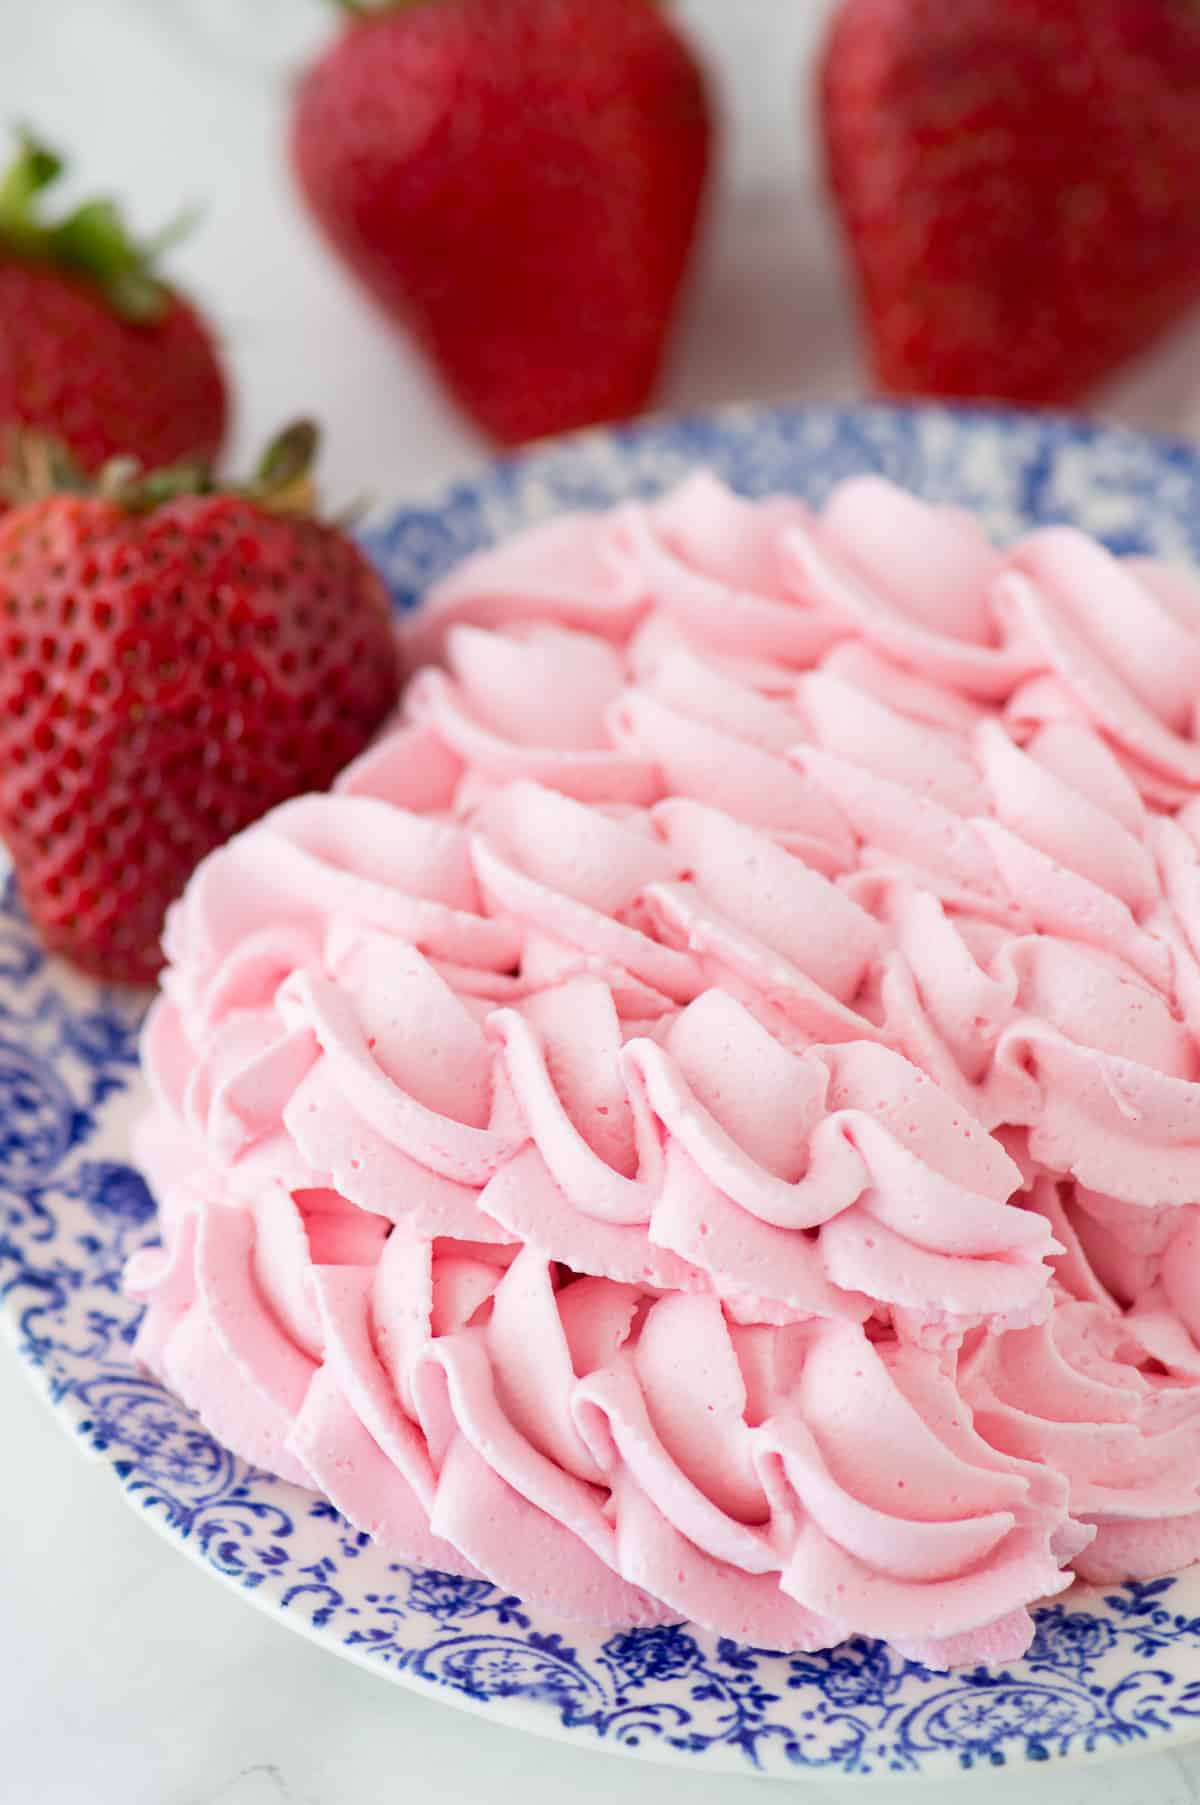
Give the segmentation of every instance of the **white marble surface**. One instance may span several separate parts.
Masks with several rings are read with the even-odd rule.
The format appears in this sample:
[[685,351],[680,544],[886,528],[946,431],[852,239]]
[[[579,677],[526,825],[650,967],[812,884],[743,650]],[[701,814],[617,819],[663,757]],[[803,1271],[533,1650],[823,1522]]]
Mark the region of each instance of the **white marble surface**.
[[[0,1347],[0,1418],[5,1426],[0,1491],[0,1799],[21,1805],[351,1805],[432,1794],[444,1805],[521,1794],[527,1805],[644,1799],[691,1805],[772,1797],[754,1781],[646,1767],[528,1738],[402,1690],[338,1661],[256,1612],[159,1541],[127,1508],[106,1471],[86,1464]],[[190,198],[206,203],[208,216],[176,265],[221,323],[239,394],[236,448],[248,452],[282,416],[315,410],[328,425],[327,490],[334,497],[390,497],[427,488],[485,449],[451,412],[393,330],[377,319],[315,242],[289,191],[280,148],[289,77],[329,25],[317,0],[0,0],[0,117],[31,119],[85,163],[90,179],[127,195],[146,230]],[[824,0],[689,0],[681,7],[716,68],[727,117],[722,176],[662,398],[665,407],[728,399],[853,393],[860,383],[851,315],[797,116],[803,60],[829,8]],[[1188,1751],[1083,1768],[971,1777],[946,1787],[884,1786],[880,1796],[896,1805],[920,1796],[932,1805],[1187,1805],[1200,1799],[1200,1745]],[[1104,397],[1099,411],[1141,424],[1200,432],[1200,320]],[[813,1801],[864,1795],[814,1783],[800,1795]]]

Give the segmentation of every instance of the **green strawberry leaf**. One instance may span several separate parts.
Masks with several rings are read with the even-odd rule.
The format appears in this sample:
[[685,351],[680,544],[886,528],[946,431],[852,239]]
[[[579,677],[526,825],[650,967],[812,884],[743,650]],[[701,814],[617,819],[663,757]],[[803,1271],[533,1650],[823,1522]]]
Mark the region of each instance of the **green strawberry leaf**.
[[29,262],[50,264],[94,282],[117,315],[136,324],[154,324],[169,306],[170,291],[155,273],[155,263],[165,247],[176,242],[195,222],[194,212],[181,216],[148,242],[139,243],[131,234],[116,204],[105,197],[86,201],[57,221],[46,220],[39,205],[40,194],[57,180],[66,165],[58,154],[38,140],[27,127],[19,131],[17,155],[0,179],[0,252]]

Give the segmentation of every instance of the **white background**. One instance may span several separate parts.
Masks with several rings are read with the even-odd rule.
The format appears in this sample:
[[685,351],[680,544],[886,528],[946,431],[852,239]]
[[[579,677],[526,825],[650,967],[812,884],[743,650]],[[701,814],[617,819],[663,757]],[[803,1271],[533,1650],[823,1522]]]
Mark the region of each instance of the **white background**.
[[[186,1563],[131,1513],[105,1470],[87,1465],[0,1347],[0,1800],[9,1805],[366,1805],[395,1798],[451,1804],[520,1796],[526,1805],[653,1799],[665,1805],[726,1805],[783,1795],[760,1782],[647,1767],[528,1738],[394,1687],[311,1646]],[[327,422],[326,493],[334,500],[425,491],[486,449],[445,405],[401,339],[366,306],[314,239],[290,192],[280,146],[290,78],[331,27],[318,0],[0,0],[0,120],[28,118],[85,165],[88,182],[122,194],[147,232],[188,199],[205,203],[206,220],[172,265],[219,321],[239,398],[235,451],[245,456],[286,415],[313,410]],[[711,64],[726,120],[720,178],[660,403],[690,407],[728,399],[853,394],[860,385],[853,324],[809,141],[803,74],[829,8],[825,0],[688,0],[679,9]],[[871,1794],[898,1805],[919,1796],[931,1805],[1179,1805],[1200,1800],[1200,1744],[1194,1754],[1146,1756],[1093,1769],[967,1777],[946,1787],[886,1785]],[[1200,321],[1100,399],[1098,411],[1140,424],[1200,431]],[[855,1794],[813,1783],[795,1796],[814,1801]]]

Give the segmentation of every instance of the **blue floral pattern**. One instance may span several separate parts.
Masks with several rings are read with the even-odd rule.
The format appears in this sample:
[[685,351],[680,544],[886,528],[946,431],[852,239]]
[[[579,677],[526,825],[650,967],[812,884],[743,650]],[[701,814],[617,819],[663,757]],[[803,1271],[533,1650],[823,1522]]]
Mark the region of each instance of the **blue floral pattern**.
[[[138,1311],[119,1289],[126,1258],[155,1237],[153,1202],[142,1178],[122,1157],[137,1096],[137,1036],[144,999],[86,984],[45,958],[28,931],[11,885],[0,896],[0,1320],[84,1445],[109,1464],[131,1501],[232,1584],[364,1664],[537,1730],[724,1767],[824,1777],[947,1772],[1108,1751],[1200,1734],[1200,1578],[1196,1573],[1098,1594],[1079,1589],[1037,1613],[1037,1636],[1026,1658],[1003,1669],[937,1674],[861,1638],[823,1654],[789,1656],[734,1644],[690,1626],[602,1632],[551,1620],[487,1583],[398,1563],[345,1523],[328,1503],[251,1468],[219,1445],[178,1401],[134,1367],[130,1352]],[[553,511],[654,493],[700,462],[750,496],[785,488],[817,501],[845,473],[877,469],[932,497],[974,508],[1000,537],[1045,520],[1074,520],[1122,549],[1200,559],[1200,456],[1190,448],[1081,422],[945,410],[813,408],[729,413],[594,433],[490,466],[431,506],[403,509],[367,535],[402,607],[460,557]]]

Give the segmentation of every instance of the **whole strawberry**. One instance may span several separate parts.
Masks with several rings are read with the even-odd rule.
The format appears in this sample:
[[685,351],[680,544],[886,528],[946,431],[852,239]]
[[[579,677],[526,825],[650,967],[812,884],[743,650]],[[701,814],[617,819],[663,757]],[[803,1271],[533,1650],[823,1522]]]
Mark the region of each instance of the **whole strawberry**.
[[877,378],[890,391],[1047,403],[1071,401],[1145,347],[1200,296],[1200,6],[1193,0],[842,0],[826,44],[822,86],[829,173],[857,268]]
[[226,387],[210,332],[198,313],[154,274],[155,250],[134,245],[111,202],[88,201],[54,224],[42,217],[40,195],[61,174],[62,164],[53,153],[24,136],[15,161],[0,181],[0,425],[17,423],[46,431],[68,446],[83,469],[93,471],[117,452],[135,456],[149,469],[189,456],[213,457],[221,445],[226,424]]
[[[158,942],[164,912],[203,855],[265,810],[298,791],[325,786],[376,730],[397,699],[398,666],[388,598],[379,578],[345,533],[294,510],[306,501],[314,431],[302,424],[275,443],[254,483],[241,491],[214,492],[199,472],[183,466],[145,479],[118,464],[102,478],[102,493],[59,493],[15,507],[0,522],[0,836],[10,849],[25,906],[46,944],[97,977],[150,980],[161,963]],[[29,446],[20,467],[25,478],[54,476],[55,460]]]
[[641,410],[654,386],[693,236],[708,163],[710,128],[703,78],[690,50],[651,0],[386,0],[378,8],[352,4],[346,27],[298,88],[292,125],[292,154],[299,182],[320,225],[374,297],[418,335],[462,404],[497,440],[513,443]]

